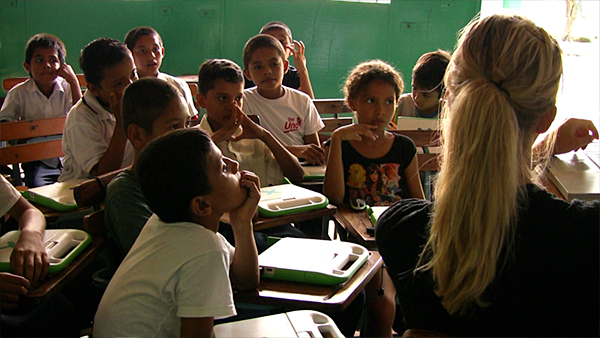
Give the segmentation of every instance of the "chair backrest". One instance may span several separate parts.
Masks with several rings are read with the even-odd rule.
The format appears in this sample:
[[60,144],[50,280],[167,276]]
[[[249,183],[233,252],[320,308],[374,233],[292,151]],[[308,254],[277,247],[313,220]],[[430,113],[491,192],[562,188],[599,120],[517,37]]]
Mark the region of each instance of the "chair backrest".
[[323,141],[327,140],[332,132],[336,129],[342,126],[348,125],[353,123],[353,116],[341,116],[344,114],[352,113],[352,111],[346,104],[344,99],[341,99],[314,99],[313,101],[325,125],[325,126],[319,133],[322,142]]
[[[29,77],[17,77],[13,78],[7,78],[3,80],[3,89],[7,91],[11,89],[18,84],[23,82],[29,79]],[[85,88],[87,87],[87,83],[83,74],[76,74],[77,77],[81,88]]]
[[[390,132],[400,134],[408,137],[413,140],[414,143],[417,148],[422,148],[426,150],[430,147],[439,147],[440,145],[439,130],[390,130]],[[439,166],[438,159],[438,153],[429,153],[425,150],[424,153],[418,153],[417,156],[420,171],[429,172],[438,171]]]
[[63,128],[66,120],[66,116],[35,120],[29,120],[4,123],[0,123],[0,141],[12,141],[22,139],[28,139],[37,137],[52,136],[56,137],[38,142],[14,145],[10,145],[0,148],[0,165],[13,164],[47,159],[57,157],[64,156],[62,148],[62,138]]
[[116,170],[91,179],[85,181],[76,186],[73,191],[74,197],[79,207],[97,207],[104,203],[106,195],[106,188],[110,181],[127,168],[123,168]]

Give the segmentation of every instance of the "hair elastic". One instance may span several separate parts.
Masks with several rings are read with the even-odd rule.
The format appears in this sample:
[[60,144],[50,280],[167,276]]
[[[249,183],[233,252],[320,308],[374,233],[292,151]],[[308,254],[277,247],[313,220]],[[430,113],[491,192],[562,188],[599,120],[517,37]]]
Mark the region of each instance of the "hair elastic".
[[509,92],[504,88],[502,86],[504,82],[504,80],[502,80],[498,82],[492,81],[490,81],[491,83],[495,85],[498,89],[506,94],[506,96],[510,98]]

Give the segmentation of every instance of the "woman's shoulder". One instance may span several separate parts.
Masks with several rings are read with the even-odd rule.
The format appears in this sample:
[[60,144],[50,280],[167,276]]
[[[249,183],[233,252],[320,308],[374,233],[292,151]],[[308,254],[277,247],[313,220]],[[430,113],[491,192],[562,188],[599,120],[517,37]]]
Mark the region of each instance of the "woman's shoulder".
[[377,223],[376,234],[377,242],[384,241],[397,239],[399,235],[418,234],[424,236],[430,217],[432,205],[430,201],[412,198],[398,201],[389,207],[380,217]]

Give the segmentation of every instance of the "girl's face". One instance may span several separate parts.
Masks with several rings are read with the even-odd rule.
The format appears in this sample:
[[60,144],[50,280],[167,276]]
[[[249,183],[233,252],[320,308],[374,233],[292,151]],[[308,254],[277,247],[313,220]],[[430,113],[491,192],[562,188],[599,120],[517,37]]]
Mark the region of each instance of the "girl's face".
[[369,124],[378,126],[377,131],[383,132],[392,119],[397,103],[397,97],[393,86],[389,82],[378,79],[370,82],[363,92],[359,93],[355,99],[348,98],[349,107],[356,112],[357,116],[358,122],[362,124]]
[[377,182],[377,181],[379,177],[379,175],[377,171],[373,171],[370,175],[371,176],[369,176],[372,182]]

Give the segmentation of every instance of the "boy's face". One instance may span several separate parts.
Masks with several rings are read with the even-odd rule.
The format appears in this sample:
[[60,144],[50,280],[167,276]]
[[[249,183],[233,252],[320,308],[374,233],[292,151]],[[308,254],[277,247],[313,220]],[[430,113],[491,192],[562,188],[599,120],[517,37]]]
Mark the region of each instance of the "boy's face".
[[230,211],[242,205],[247,197],[247,189],[241,186],[240,181],[240,175],[237,162],[226,157],[223,157],[221,152],[215,144],[211,142],[211,148],[207,156],[207,175],[210,180],[212,188],[212,192],[207,197],[211,202],[213,210],[218,213],[222,213]]
[[159,39],[156,35],[144,35],[138,39],[133,50],[133,55],[137,69],[140,78],[151,76],[158,76],[159,69],[162,63],[162,60],[164,56],[164,49]]
[[256,49],[252,55],[248,64],[248,68],[244,70],[244,74],[257,85],[259,92],[278,92],[281,88],[284,74],[287,72],[289,66],[289,62],[281,57],[278,50],[274,48],[264,47]]
[[130,84],[137,79],[137,75],[133,60],[130,54],[123,61],[111,67],[104,70],[104,78],[101,80],[99,85],[88,84],[88,89],[97,97],[99,101],[104,107],[108,108],[110,103],[110,94],[114,92],[119,102],[120,102],[124,89]]
[[58,70],[60,69],[61,65],[57,52],[52,48],[35,48],[33,52],[30,64],[24,63],[23,65],[25,69],[32,77],[38,85],[49,85],[54,84],[58,75]]
[[186,128],[189,122],[190,117],[188,111],[187,105],[182,97],[177,96],[177,97],[171,100],[164,113],[153,122],[152,129],[152,133],[148,135],[141,127],[140,130],[140,138],[141,142],[140,146],[140,150],[144,148],[147,143],[156,138],[174,130]]
[[235,119],[237,117],[236,106],[241,109],[243,104],[243,97],[244,83],[234,83],[228,82],[223,79],[217,79],[214,84],[214,88],[209,90],[205,95],[198,93],[197,98],[198,102],[201,107],[206,109],[207,117],[215,131],[227,124],[231,119]]
[[294,48],[292,41],[288,34],[287,34],[285,30],[279,28],[275,28],[267,31],[264,33],[274,37],[278,40],[279,40],[283,47],[285,52],[285,59],[287,60],[291,54]]
[[437,110],[439,106],[440,94],[437,89],[429,90],[420,87],[413,84],[412,89],[411,95],[415,105],[423,114],[428,115],[433,113]]
[[397,103],[397,99],[394,87],[386,81],[380,80],[372,80],[367,86],[363,92],[359,93],[355,99],[348,99],[350,107],[356,112],[357,118],[359,123],[376,125],[378,133],[384,131],[393,116]]

